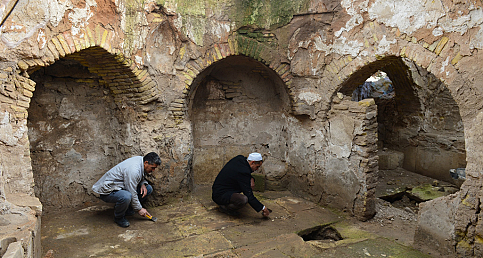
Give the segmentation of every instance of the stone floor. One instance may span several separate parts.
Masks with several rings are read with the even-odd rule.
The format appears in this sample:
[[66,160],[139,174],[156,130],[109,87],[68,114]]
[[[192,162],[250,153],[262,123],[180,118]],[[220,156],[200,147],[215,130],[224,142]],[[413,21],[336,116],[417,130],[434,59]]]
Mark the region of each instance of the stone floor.
[[[72,211],[48,212],[42,219],[42,252],[45,257],[436,257],[435,253],[430,254],[421,252],[411,247],[415,221],[405,220],[398,221],[398,215],[389,219],[376,216],[371,222],[360,222],[345,214],[322,207],[286,192],[270,192],[256,193],[257,197],[268,207],[274,211],[269,218],[265,219],[248,206],[242,209],[240,217],[232,217],[218,211],[217,207],[210,199],[210,187],[197,187],[192,197],[177,200],[170,204],[148,209],[158,220],[154,222],[137,215],[128,218],[132,224],[127,228],[118,227],[113,221],[113,207],[102,202],[86,208]],[[330,239],[304,241],[297,233],[312,231],[307,229],[328,224],[331,234],[319,234],[330,238],[337,233],[342,239],[337,241]],[[403,231],[409,232],[404,236]]]

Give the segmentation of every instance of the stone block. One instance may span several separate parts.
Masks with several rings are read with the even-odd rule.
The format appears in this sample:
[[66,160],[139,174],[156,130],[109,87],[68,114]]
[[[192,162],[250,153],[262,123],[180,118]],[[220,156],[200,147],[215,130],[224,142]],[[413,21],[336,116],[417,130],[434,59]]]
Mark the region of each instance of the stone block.
[[265,191],[265,175],[258,173],[252,173],[252,176],[255,180],[255,185],[253,189],[254,191],[263,192]]
[[390,169],[388,170],[399,168],[397,167],[402,167],[404,159],[404,153],[398,151],[392,150],[385,150],[378,152],[379,160],[379,168],[383,170]]
[[434,52],[438,55],[440,54],[443,49],[446,45],[449,40],[449,38],[447,37],[442,37],[441,40],[440,40],[435,48]]
[[33,60],[23,60],[30,66],[28,67],[33,67],[37,66],[37,63]]
[[21,60],[18,62],[18,64],[19,68],[23,70],[29,69],[27,68],[29,67],[28,64]]
[[1,257],[6,258],[23,258],[23,254],[24,252],[21,242],[14,242],[10,244],[9,245],[6,251],[6,253]]
[[51,40],[55,47],[55,49],[59,55],[61,57],[65,57],[66,54],[62,47],[61,43],[59,42],[58,38],[54,38],[56,37],[52,38],[52,40]]
[[228,99],[231,99],[235,97],[241,96],[241,94],[237,92],[233,92],[235,93],[228,93],[224,96]]
[[453,59],[452,59],[451,63],[452,65],[456,65],[463,57],[459,51]]
[[262,168],[264,173],[267,177],[268,180],[276,180],[280,179],[286,175],[287,173],[287,164],[279,159],[274,158],[272,157],[268,157],[264,162]]
[[28,108],[29,108],[30,104],[29,106],[29,102],[17,100],[17,105],[21,107]]
[[71,34],[68,32],[64,32],[63,34],[65,41],[67,44],[70,53],[74,53],[76,52],[76,48],[74,43],[74,39],[73,39]]
[[443,254],[454,254],[455,218],[459,199],[456,194],[455,194],[425,202],[419,204],[418,222],[418,226],[415,233],[414,240],[415,243],[424,243],[425,246],[434,246]]
[[33,92],[25,89],[24,88],[23,92],[22,92],[25,97],[27,97],[31,98],[33,96]]

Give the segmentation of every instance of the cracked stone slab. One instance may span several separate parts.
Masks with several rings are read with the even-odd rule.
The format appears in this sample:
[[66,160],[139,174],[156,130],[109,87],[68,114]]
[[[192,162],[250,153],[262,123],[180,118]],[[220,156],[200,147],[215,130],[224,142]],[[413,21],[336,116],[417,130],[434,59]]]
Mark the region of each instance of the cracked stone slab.
[[418,251],[413,248],[401,245],[387,239],[383,238],[377,238],[373,239],[368,239],[364,241],[354,243],[346,246],[342,246],[325,250],[320,257],[394,257],[417,258],[430,258],[431,256],[422,253]]
[[263,241],[242,247],[236,249],[235,252],[241,257],[309,257],[316,257],[319,252],[315,246],[305,243],[298,235],[291,233],[293,234],[283,234],[265,241]]
[[283,197],[276,200],[276,203],[281,206],[288,210],[288,211],[293,213],[314,208],[317,206],[313,203],[297,197]]
[[206,254],[210,254],[233,248],[232,244],[219,232],[213,231],[205,234],[193,236],[185,238],[182,240],[173,242],[169,242],[157,248],[146,250],[144,254],[145,257],[160,257],[160,253],[164,257],[184,257],[197,256]]

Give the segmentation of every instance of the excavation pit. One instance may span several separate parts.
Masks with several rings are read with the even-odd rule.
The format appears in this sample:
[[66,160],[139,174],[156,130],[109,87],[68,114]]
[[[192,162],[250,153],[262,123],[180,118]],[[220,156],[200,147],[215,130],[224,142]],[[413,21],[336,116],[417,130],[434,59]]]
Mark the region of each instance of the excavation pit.
[[304,241],[319,240],[327,240],[338,241],[343,239],[340,233],[334,228],[329,225],[318,225],[320,226],[313,227],[302,231],[298,233],[299,236],[303,238]]

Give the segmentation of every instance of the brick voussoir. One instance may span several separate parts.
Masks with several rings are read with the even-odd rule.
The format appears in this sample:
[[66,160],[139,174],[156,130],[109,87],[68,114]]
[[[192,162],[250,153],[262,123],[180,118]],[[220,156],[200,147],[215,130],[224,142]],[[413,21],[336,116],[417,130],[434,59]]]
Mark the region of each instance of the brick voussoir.
[[51,40],[51,41],[53,44],[55,48],[55,49],[59,55],[59,57],[65,57],[65,52],[62,47],[60,42],[57,37],[53,37]]
[[62,48],[65,54],[65,55],[72,54],[72,52],[63,34],[60,34],[56,36],[60,43],[60,45]]
[[93,31],[92,32],[91,28],[87,27],[86,29],[87,35],[86,40],[89,44],[91,48],[92,47],[96,46],[95,41],[95,39]]
[[74,53],[78,51],[77,50],[74,43],[74,40],[70,32],[64,32],[63,35],[70,50],[70,53]]

